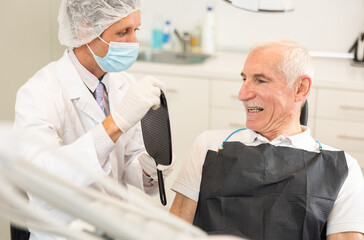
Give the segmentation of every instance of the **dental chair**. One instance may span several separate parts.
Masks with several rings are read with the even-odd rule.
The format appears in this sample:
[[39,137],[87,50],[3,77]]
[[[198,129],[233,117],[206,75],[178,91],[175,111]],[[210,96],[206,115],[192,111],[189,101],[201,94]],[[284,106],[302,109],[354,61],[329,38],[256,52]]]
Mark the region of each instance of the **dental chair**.
[[[19,228],[19,227],[12,225],[10,225],[10,232],[11,240],[29,240],[30,236],[30,232],[28,232],[28,229]],[[24,196],[26,196],[26,194],[27,193],[23,192]]]
[[11,240],[29,240],[30,236],[30,232],[29,234],[28,230],[23,229],[10,225],[10,228]]
[[307,100],[306,100],[303,106],[302,106],[300,118],[300,124],[304,126],[307,126],[308,118],[308,104]]

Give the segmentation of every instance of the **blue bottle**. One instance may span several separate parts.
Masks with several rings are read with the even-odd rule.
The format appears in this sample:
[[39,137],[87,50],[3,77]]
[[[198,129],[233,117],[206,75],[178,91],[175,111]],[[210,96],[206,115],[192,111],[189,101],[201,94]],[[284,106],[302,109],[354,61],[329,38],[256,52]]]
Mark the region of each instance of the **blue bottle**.
[[158,28],[154,28],[152,31],[152,36],[151,45],[152,49],[161,50],[163,46],[163,30]]

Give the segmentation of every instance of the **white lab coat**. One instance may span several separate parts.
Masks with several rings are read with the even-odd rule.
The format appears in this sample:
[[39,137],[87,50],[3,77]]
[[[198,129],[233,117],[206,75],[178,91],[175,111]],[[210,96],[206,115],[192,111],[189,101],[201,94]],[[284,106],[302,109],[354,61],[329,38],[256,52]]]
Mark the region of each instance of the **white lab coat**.
[[[145,150],[142,137],[140,123],[133,127],[119,138],[106,164],[102,167],[99,163],[91,135],[90,130],[103,121],[105,116],[90,92],[81,79],[66,51],[62,58],[55,62],[51,63],[39,71],[18,90],[15,111],[15,122],[14,126],[16,130],[30,129],[35,131],[53,147],[52,151],[46,152],[37,147],[33,146],[26,150],[25,156],[40,167],[69,180],[76,184],[85,186],[93,184],[94,179],[84,175],[78,170],[71,167],[62,165],[59,157],[68,154],[73,157],[72,161],[79,161],[85,163],[103,175],[111,176],[123,185],[130,184],[150,193],[156,192],[157,184],[149,186],[143,184],[143,177],[142,170],[136,157]],[[108,88],[109,105],[111,112],[119,104],[129,87],[135,80],[130,74],[123,73],[107,73],[104,77],[103,82]],[[30,195],[30,205],[35,204],[46,208],[65,220],[72,220],[69,217],[49,207],[46,203]],[[37,239],[51,239],[39,235]]]

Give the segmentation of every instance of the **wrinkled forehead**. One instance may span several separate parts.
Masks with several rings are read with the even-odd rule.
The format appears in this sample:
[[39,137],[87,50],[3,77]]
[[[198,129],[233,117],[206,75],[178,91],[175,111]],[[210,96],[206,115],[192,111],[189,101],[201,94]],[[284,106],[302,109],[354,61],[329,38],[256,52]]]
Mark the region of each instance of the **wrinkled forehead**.
[[242,72],[247,76],[251,74],[282,74],[280,66],[283,60],[283,53],[282,49],[274,47],[266,47],[262,48],[256,49],[250,52],[245,62],[244,67]]
[[283,58],[285,50],[282,46],[274,45],[275,46],[263,47],[253,50],[249,53],[247,61],[249,59],[253,59],[253,60],[269,64],[276,65],[281,61],[283,60]]

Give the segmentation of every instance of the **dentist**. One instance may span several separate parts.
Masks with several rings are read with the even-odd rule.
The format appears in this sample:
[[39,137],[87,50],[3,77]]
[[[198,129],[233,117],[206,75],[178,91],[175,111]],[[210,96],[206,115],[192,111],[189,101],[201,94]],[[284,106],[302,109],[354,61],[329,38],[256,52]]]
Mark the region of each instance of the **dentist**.
[[[27,81],[17,92],[15,111],[15,129],[22,131],[34,131],[52,147],[52,151],[41,151],[42,146],[29,148],[22,154],[36,165],[56,175],[80,185],[87,186],[92,185],[95,179],[85,176],[74,167],[65,165],[57,156],[65,154],[71,155],[73,160],[87,165],[105,176],[110,176],[123,185],[131,184],[150,194],[157,193],[155,162],[145,151],[139,122],[151,107],[159,108],[161,90],[165,89],[164,83],[152,77],[147,77],[138,81],[125,72],[137,59],[139,45],[136,34],[141,23],[139,0],[105,0],[101,1],[85,0],[62,0],[58,18],[60,43],[68,47],[63,56],[58,60],[47,65]],[[73,218],[64,214],[29,193],[29,206],[39,206],[67,221]],[[55,239],[48,234],[30,229],[30,239]],[[172,166],[158,166],[165,176],[169,176]]]

